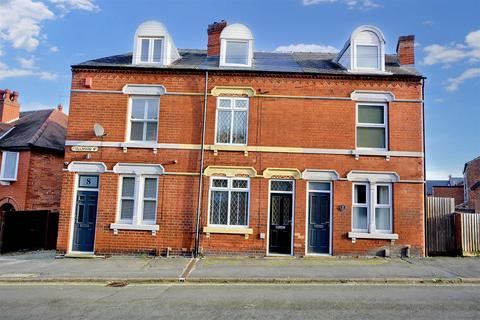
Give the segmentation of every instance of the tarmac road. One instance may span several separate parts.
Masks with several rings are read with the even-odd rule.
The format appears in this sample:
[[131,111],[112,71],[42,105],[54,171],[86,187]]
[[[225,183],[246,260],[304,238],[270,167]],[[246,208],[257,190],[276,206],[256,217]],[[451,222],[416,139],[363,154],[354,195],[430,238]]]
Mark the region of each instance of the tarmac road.
[[9,284],[0,284],[0,319],[194,319],[390,319],[480,319],[480,286],[476,285],[357,285],[349,284],[329,285],[229,284],[178,284],[130,285],[123,287],[107,287],[103,285],[82,284]]

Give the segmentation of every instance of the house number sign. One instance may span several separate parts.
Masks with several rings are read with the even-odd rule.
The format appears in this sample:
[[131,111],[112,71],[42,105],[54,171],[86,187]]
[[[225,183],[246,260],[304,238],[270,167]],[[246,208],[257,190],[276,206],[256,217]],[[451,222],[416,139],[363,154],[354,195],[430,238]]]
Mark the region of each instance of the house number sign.
[[72,146],[71,149],[71,151],[76,152],[96,152],[98,151],[98,147],[94,146]]
[[81,175],[79,178],[79,187],[88,188],[98,188],[98,176],[93,176]]

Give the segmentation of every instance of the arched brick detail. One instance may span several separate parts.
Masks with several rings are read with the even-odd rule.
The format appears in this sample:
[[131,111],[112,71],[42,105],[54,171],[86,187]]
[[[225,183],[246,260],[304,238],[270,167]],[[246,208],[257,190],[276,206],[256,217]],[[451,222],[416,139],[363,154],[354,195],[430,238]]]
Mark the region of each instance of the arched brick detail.
[[15,200],[13,198],[9,197],[5,197],[0,200],[0,207],[7,203],[11,204],[14,207],[15,211],[18,211],[19,206]]

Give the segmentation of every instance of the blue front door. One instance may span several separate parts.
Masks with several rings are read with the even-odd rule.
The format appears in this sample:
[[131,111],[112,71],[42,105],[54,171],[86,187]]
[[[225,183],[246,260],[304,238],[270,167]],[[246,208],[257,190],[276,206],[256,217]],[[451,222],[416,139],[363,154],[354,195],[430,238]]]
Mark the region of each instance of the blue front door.
[[77,195],[74,228],[74,234],[72,247],[72,251],[87,252],[93,252],[94,250],[95,229],[96,223],[98,193],[98,191],[78,191]]

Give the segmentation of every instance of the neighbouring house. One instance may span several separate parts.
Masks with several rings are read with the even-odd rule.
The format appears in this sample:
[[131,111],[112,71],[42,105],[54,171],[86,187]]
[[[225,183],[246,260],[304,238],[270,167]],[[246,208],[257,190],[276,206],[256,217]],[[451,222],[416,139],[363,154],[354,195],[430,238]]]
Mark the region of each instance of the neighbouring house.
[[34,111],[20,112],[20,105],[18,100],[19,94],[6,89],[0,91],[0,143],[1,157],[0,180],[0,211],[59,211],[61,190],[64,148],[68,116],[62,112],[62,108]]
[[291,255],[399,255],[404,249],[418,256],[424,256],[424,185],[423,76],[414,68],[414,36],[399,37],[396,53],[387,54],[384,34],[376,27],[362,26],[354,30],[339,53],[256,52],[254,34],[244,25],[222,21],[207,26],[208,42],[206,50],[177,49],[171,35],[160,22],[148,21],[139,26],[134,36],[133,52],[88,61],[72,66],[72,83],[57,251],[65,253],[129,253],[178,254],[196,252],[204,254]]
[[450,175],[448,180],[427,180],[427,196],[439,197],[454,198],[456,206],[461,205],[464,201],[464,190],[463,177],[453,177]]
[[470,161],[465,164],[463,172],[464,176],[464,203],[462,206],[463,209],[467,209],[469,211],[473,211],[480,214],[480,156]]

